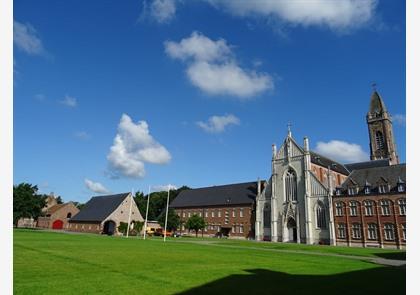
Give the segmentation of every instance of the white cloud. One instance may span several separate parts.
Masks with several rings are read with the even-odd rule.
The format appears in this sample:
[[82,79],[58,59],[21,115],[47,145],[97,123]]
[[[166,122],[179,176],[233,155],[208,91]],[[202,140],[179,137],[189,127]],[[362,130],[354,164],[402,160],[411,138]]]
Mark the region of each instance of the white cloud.
[[72,97],[68,95],[66,95],[61,101],[60,99],[60,103],[71,108],[73,108],[77,106],[77,99],[74,97]]
[[143,4],[144,8],[143,9],[143,17],[147,16],[157,22],[161,24],[168,23],[173,20],[176,14],[176,0],[152,0],[150,1],[144,1]]
[[224,131],[225,131],[226,127],[230,125],[239,125],[241,120],[232,114],[226,114],[228,115],[220,116],[211,116],[206,123],[201,121],[197,122],[197,125],[204,130],[210,133],[220,133]]
[[283,0],[276,1],[270,0],[248,1],[205,0],[215,7],[220,8],[236,16],[243,17],[259,17],[272,18],[278,21],[292,25],[311,26],[326,26],[331,29],[340,31],[359,27],[365,25],[372,20],[377,4],[378,0],[325,0],[293,1]]
[[171,160],[171,156],[167,149],[155,140],[149,132],[148,124],[144,121],[140,121],[136,123],[127,115],[123,113],[118,128],[118,132],[111,147],[107,158],[116,175],[122,175],[134,178],[141,178],[145,176],[144,162],[155,164],[166,164]]
[[392,117],[393,121],[397,123],[399,125],[404,126],[406,123],[406,116],[403,114],[394,114]]
[[169,190],[175,190],[178,188],[174,185],[170,184],[166,185],[156,185],[151,187],[151,191],[155,192],[166,191],[167,191],[169,187]]
[[13,25],[13,40],[15,45],[21,50],[31,55],[40,55],[45,53],[42,42],[39,38],[35,29],[29,24],[23,24],[19,22],[14,20]]
[[75,132],[74,135],[77,138],[83,140],[87,140],[91,138],[90,134],[86,133],[88,132],[82,131],[77,131],[79,132]]
[[190,37],[182,39],[180,42],[167,41],[164,43],[166,52],[170,57],[187,62],[187,75],[192,84],[208,94],[213,95],[228,95],[236,97],[241,100],[245,100],[262,93],[274,87],[271,76],[265,73],[259,73],[253,70],[247,70],[240,67],[236,61],[230,47],[223,38],[215,41],[197,32],[193,32]]
[[325,156],[340,162],[346,163],[355,162],[360,162],[369,160],[368,154],[362,149],[360,145],[343,141],[337,140],[332,140],[328,142],[318,142],[316,145],[315,151]]
[[[333,30],[340,31],[344,31],[364,26],[368,24],[373,20],[378,2],[378,0],[275,0],[248,0],[242,1],[236,0],[232,1],[224,0],[201,0],[204,2],[210,3],[214,8],[223,10],[234,16],[241,17],[258,17],[266,19],[268,23],[287,24],[293,26],[299,25],[306,27],[310,26],[327,27]],[[152,0],[151,2],[145,1],[145,7],[146,13],[159,23],[167,23],[174,19],[176,12],[177,4],[182,1],[170,0]]]
[[85,178],[84,182],[86,187],[90,190],[96,193],[109,193],[109,190],[105,188],[102,184],[98,182],[94,182],[90,180]]

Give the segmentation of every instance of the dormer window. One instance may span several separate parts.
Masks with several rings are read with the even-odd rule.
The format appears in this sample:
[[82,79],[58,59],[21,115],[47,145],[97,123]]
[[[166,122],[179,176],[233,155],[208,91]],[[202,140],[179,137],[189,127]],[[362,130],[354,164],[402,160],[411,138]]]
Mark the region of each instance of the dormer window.
[[398,184],[398,192],[405,192],[405,185],[403,184]]
[[341,188],[336,188],[336,191],[335,192],[337,196],[340,196],[341,194]]
[[379,193],[383,194],[388,192],[388,185],[386,184],[380,184],[378,187]]
[[357,187],[355,186],[351,187],[349,187],[348,190],[348,194],[351,195],[356,195],[357,193]]
[[370,194],[370,186],[366,186],[365,189],[365,194]]

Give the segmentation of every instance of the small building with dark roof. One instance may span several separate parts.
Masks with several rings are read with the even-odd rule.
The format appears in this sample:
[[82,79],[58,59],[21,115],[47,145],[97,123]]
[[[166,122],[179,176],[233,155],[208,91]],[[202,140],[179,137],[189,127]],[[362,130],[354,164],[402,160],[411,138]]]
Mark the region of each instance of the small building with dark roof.
[[241,238],[254,238],[254,212],[255,200],[258,189],[258,181],[253,182],[239,183],[192,189],[182,191],[170,205],[176,212],[181,220],[181,232],[186,234],[187,230],[183,224],[192,216],[195,214],[204,218],[206,225],[205,229],[202,231],[202,235],[210,236],[219,235]]
[[[67,229],[71,231],[98,233],[102,233],[110,235],[117,234],[124,234],[118,232],[118,227],[122,221],[123,222],[127,223],[130,218],[130,225],[136,221],[143,222],[143,218],[131,194],[132,193],[122,193],[120,194],[109,195],[92,197],[85,205],[79,213],[70,219],[68,228]],[[132,217],[128,217],[130,213]],[[130,210],[130,205],[131,207],[131,213]]]

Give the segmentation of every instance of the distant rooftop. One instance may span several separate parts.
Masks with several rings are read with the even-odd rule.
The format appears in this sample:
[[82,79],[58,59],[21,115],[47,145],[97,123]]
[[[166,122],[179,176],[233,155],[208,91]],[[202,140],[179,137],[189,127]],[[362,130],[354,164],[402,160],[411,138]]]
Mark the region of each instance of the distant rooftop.
[[257,181],[249,182],[216,186],[192,189],[182,191],[170,205],[171,208],[193,207],[208,206],[228,205],[251,204],[254,202],[257,192]]

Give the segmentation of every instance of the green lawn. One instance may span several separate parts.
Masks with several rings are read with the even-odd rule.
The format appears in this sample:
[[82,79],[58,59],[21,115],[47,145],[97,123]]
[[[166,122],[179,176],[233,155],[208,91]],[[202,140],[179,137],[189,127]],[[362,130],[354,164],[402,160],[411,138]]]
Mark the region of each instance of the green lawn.
[[28,230],[14,230],[14,294],[172,294],[176,293],[189,294],[318,294],[405,294],[405,267],[385,267],[361,260],[330,256],[311,255],[263,250],[267,247],[280,249],[305,251],[364,256],[380,256],[404,252],[375,249],[362,249],[275,244],[242,241],[207,239],[168,239],[166,243],[159,239],[144,240],[133,238],[124,238],[90,235],[67,234]]

